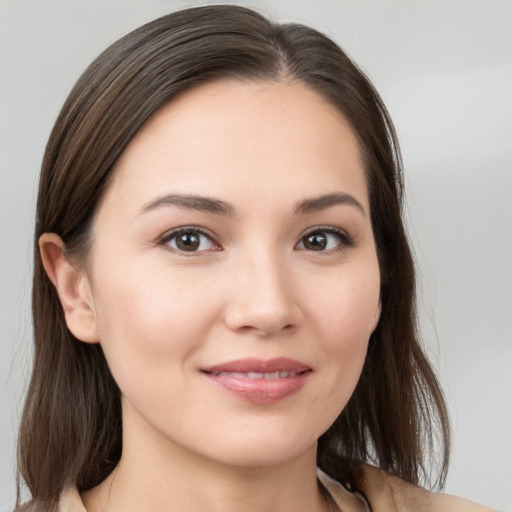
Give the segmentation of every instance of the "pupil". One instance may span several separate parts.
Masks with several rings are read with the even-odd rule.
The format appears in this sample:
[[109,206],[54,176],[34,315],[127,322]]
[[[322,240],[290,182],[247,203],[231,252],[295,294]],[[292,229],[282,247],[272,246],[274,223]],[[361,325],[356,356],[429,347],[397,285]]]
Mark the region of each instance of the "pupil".
[[319,233],[315,233],[308,236],[306,240],[305,247],[312,250],[322,250],[326,248],[327,242],[327,237],[323,234]]
[[200,242],[198,234],[190,233],[186,233],[179,236],[176,243],[178,247],[182,250],[187,251],[192,251],[196,250],[199,246]]

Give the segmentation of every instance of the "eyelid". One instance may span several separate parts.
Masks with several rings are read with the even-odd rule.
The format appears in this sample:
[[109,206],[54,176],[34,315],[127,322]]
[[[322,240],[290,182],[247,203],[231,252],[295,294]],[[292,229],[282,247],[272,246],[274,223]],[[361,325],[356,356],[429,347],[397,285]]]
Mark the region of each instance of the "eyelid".
[[314,226],[305,230],[301,235],[301,238],[315,232],[320,231],[333,232],[339,234],[343,236],[350,237],[346,230],[343,229],[335,226],[329,225],[317,225],[319,226]]

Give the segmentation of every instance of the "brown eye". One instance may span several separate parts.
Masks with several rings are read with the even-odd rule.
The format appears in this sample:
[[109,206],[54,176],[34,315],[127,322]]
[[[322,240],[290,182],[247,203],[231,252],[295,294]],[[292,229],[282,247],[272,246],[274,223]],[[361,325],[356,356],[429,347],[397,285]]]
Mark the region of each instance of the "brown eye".
[[301,238],[300,242],[296,245],[298,249],[319,252],[346,248],[353,245],[353,240],[344,232],[333,229],[320,229],[310,232]]
[[326,249],[328,243],[328,239],[325,233],[318,232],[307,235],[303,240],[303,247],[308,250],[321,251]]
[[195,230],[182,230],[169,236],[164,244],[177,251],[184,252],[199,252],[213,249],[215,245],[211,238],[202,232]]

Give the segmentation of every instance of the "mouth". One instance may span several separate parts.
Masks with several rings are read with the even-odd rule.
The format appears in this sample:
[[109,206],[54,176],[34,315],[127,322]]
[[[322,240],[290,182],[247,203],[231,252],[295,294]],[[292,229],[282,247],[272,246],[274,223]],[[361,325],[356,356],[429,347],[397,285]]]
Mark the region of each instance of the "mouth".
[[260,373],[262,372],[231,372],[223,371],[221,372],[205,372],[210,373],[215,376],[222,377],[249,378],[247,379],[265,379],[269,380],[276,379],[292,378],[304,372],[282,371]]
[[268,404],[275,403],[301,390],[314,370],[304,363],[286,358],[277,358],[272,360],[246,359],[233,361],[201,369],[202,373],[222,390],[232,394],[244,400],[257,404]]

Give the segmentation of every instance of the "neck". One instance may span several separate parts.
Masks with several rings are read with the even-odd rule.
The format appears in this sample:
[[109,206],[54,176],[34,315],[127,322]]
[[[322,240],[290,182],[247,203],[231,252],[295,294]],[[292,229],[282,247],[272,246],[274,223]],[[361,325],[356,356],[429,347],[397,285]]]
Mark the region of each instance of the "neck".
[[318,487],[316,473],[316,444],[288,460],[265,465],[253,466],[249,464],[226,464],[203,456],[167,440],[128,429],[124,433],[123,454],[117,469],[97,487],[83,494],[84,505],[89,512],[150,512],[186,511],[191,512],[269,512],[288,512],[292,510],[296,512],[326,511],[330,508]]

